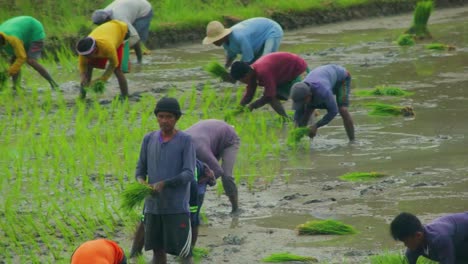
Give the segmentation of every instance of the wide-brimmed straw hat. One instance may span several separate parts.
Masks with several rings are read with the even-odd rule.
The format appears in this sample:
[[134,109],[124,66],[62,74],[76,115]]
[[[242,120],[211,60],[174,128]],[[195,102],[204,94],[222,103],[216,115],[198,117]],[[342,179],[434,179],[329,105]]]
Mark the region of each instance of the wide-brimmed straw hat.
[[221,39],[226,36],[232,32],[232,28],[225,28],[223,24],[218,21],[211,21],[207,26],[206,31],[206,35],[207,35],[203,40],[202,44],[211,44]]

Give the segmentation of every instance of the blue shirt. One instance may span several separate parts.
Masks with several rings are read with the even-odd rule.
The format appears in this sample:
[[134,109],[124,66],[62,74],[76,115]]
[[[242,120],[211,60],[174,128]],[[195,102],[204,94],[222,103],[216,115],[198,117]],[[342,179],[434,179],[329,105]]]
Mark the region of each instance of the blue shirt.
[[[346,79],[348,76],[346,69],[338,65],[332,64],[320,66],[310,72],[303,81],[308,85],[312,94],[312,100],[307,104],[307,108],[312,109],[326,109],[327,113],[323,118],[316,123],[317,128],[321,127],[329,123],[338,113],[338,105],[336,99],[336,92],[334,89],[336,85]],[[301,120],[304,112],[304,108],[295,112],[295,116],[294,118],[296,121]]]
[[426,243],[424,247],[414,251],[407,249],[406,256],[410,264],[416,264],[418,257],[422,255],[427,258],[443,264],[468,263],[468,212],[446,215],[436,219],[432,222],[424,226],[424,232]]
[[154,194],[146,199],[144,209],[145,213],[160,214],[189,213],[190,183],[194,177],[195,161],[195,150],[190,136],[182,131],[178,131],[171,140],[163,143],[160,131],[155,131],[148,134],[144,137],[136,170],[135,176],[147,180],[149,184],[153,184],[162,181],[166,182],[164,188],[159,192]]
[[228,59],[234,59],[238,54],[242,54],[241,60],[248,63],[252,62],[257,54],[260,52],[266,40],[270,38],[283,37],[283,31],[280,25],[276,22],[267,18],[259,17],[257,18],[251,18],[238,23],[231,27],[232,31],[228,38],[230,43],[226,44],[223,44],[223,48],[225,49]]

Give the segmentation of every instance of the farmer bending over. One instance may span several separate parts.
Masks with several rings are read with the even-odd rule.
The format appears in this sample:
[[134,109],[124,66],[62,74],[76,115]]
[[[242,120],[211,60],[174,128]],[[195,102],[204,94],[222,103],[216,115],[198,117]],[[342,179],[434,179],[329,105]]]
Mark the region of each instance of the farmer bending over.
[[230,73],[235,80],[239,80],[243,83],[247,85],[246,91],[240,103],[241,106],[244,106],[251,102],[256,92],[257,86],[264,86],[264,91],[263,96],[247,106],[250,111],[254,110],[268,104],[281,116],[289,120],[289,118],[280,101],[281,100],[287,100],[289,97],[291,86],[302,79],[302,75],[307,71],[307,64],[304,59],[294,54],[285,52],[274,52],[264,56],[251,65],[244,62],[237,61],[232,65]]
[[213,44],[217,46],[223,46],[226,54],[225,67],[229,68],[239,53],[242,55],[241,61],[250,64],[254,62],[260,57],[270,53],[278,51],[283,35],[283,31],[280,25],[271,19],[260,17],[245,20],[236,24],[230,28],[225,28],[219,21],[212,21],[207,25],[206,32],[207,36],[203,39],[203,44]]
[[138,63],[142,63],[142,51],[140,42],[144,42],[148,39],[149,28],[153,14],[153,10],[151,4],[146,0],[115,0],[103,9],[96,10],[92,15],[93,24],[100,25],[113,19],[119,20],[127,23],[130,34],[129,41],[130,48],[134,48]]
[[394,239],[403,242],[407,248],[406,255],[409,264],[416,264],[418,259],[421,255],[431,260],[437,261],[441,264],[457,264],[468,263],[468,212],[451,214],[438,218],[426,225],[422,225],[420,221],[415,215],[404,212],[395,217],[390,226],[391,234]]
[[88,264],[92,263],[107,264],[127,264],[126,258],[124,252],[116,242],[106,239],[97,239],[95,240],[87,241],[79,246],[74,252],[71,257],[71,264]]
[[36,61],[40,58],[44,45],[45,32],[42,23],[30,16],[18,16],[5,21],[0,26],[0,49],[5,50],[8,55],[12,56],[10,61],[11,65],[8,70],[8,75],[12,77],[13,83],[13,89],[17,88],[21,67],[25,62],[35,69],[42,77],[48,81],[52,89],[56,89],[58,85],[43,66]]
[[[128,97],[128,88],[127,81],[120,67],[122,59],[123,47],[124,40],[128,37],[128,30],[127,25],[123,22],[115,20],[112,20],[99,26],[92,31],[89,36],[79,40],[76,46],[76,50],[79,55],[79,66],[81,79],[80,86],[80,96],[83,100],[86,96],[85,87],[91,85],[97,81],[107,81],[113,73],[114,73],[118,81],[122,97]],[[98,68],[104,69],[108,60],[109,64],[101,77],[91,82],[93,69]]]
[[135,174],[136,180],[142,184],[148,184],[153,190],[153,194],[146,198],[144,208],[144,224],[145,250],[153,250],[153,258],[152,263],[167,263],[166,253],[179,256],[183,263],[193,263],[191,246],[192,236],[189,211],[190,183],[194,177],[194,169],[196,165],[195,150],[189,135],[175,128],[176,123],[182,115],[178,101],[174,98],[164,97],[158,101],[154,110],[160,130],[146,134],[143,140]]
[[313,137],[317,134],[317,129],[329,123],[339,112],[342,118],[347,135],[350,141],[354,141],[354,127],[352,117],[348,111],[351,76],[347,70],[341,66],[332,64],[328,64],[313,69],[305,78],[303,82],[299,82],[293,85],[291,91],[291,99],[293,100],[294,120],[297,126],[302,127],[307,126],[310,118],[315,109],[326,109],[327,113],[321,120],[310,126],[309,136]]

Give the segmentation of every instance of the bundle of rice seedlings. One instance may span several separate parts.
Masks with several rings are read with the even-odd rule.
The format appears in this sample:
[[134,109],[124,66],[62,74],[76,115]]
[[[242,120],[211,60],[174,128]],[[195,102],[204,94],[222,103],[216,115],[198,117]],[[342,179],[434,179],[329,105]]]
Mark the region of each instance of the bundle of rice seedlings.
[[203,258],[209,255],[209,249],[205,248],[195,247],[192,251],[193,257],[196,262],[198,262]]
[[339,178],[343,180],[350,181],[360,181],[371,180],[382,177],[386,176],[385,174],[376,172],[355,172],[351,173],[348,173],[341,176]]
[[98,81],[95,81],[91,87],[90,87],[92,91],[96,93],[101,94],[105,91],[105,82],[100,80],[96,80]]
[[289,131],[287,140],[287,144],[290,146],[295,146],[304,136],[308,136],[310,132],[310,129],[307,127],[297,127],[299,128],[295,128]]
[[[405,256],[397,253],[382,253],[382,254],[371,256],[369,258],[371,264],[407,264],[408,262]],[[421,255],[418,259],[417,264],[435,264],[439,262],[437,262],[430,260],[422,256]]]
[[415,115],[413,110],[412,107],[406,106],[404,107],[386,104],[378,103],[367,104],[374,109],[369,113],[369,115],[384,116],[395,116],[402,115],[406,117],[409,116],[413,116]]
[[355,90],[355,94],[359,96],[406,96],[414,94],[403,89],[398,87],[392,86],[378,85],[380,86],[376,86],[374,89],[368,90]]
[[139,183],[131,183],[122,193],[122,202],[121,207],[126,210],[132,210],[137,206],[141,204],[147,196],[151,195],[152,191],[151,187],[147,185]]
[[215,61],[208,63],[204,68],[205,72],[206,71],[214,77],[222,79],[224,81],[228,81],[232,82],[233,80],[229,73],[222,65]]
[[354,234],[358,232],[351,226],[335,220],[327,219],[329,220],[317,220],[309,221],[303,224],[297,225],[298,235],[339,235]]
[[439,43],[433,43],[425,45],[426,49],[437,50],[446,50],[451,51],[455,50],[455,47],[450,45]]
[[292,254],[288,252],[282,252],[280,253],[274,253],[269,256],[262,259],[262,262],[274,263],[283,262],[293,261],[300,262],[309,263],[318,262],[318,260],[317,259],[313,257],[309,257]]
[[414,11],[413,24],[405,33],[415,35],[417,38],[422,39],[427,38],[431,38],[431,34],[429,32],[427,28],[427,24],[430,16],[433,9],[433,0],[424,0],[419,2],[418,2]]
[[0,89],[4,88],[4,86],[5,86],[8,79],[8,75],[6,71],[0,71]]
[[401,46],[411,46],[415,44],[415,39],[414,41],[413,35],[409,34],[403,34],[399,36],[397,40],[397,44]]

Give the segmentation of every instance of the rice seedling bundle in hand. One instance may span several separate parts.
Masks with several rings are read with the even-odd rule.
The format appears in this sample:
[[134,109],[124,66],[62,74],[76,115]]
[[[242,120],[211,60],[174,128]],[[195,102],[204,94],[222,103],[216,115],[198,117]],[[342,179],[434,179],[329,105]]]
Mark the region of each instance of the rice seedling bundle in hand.
[[413,36],[410,34],[403,34],[399,36],[397,40],[397,44],[401,46],[413,46],[415,43]]
[[275,263],[292,261],[308,263],[318,262],[318,260],[317,259],[313,257],[309,257],[292,254],[288,252],[282,252],[280,253],[274,253],[269,256],[262,259],[262,262]]
[[131,183],[122,193],[122,208],[126,210],[132,210],[143,202],[147,196],[151,195],[152,191],[153,191],[151,187],[145,184],[137,183]]
[[298,235],[341,235],[354,234],[358,232],[351,226],[335,220],[327,219],[329,220],[317,220],[309,221],[303,224],[297,226]]
[[419,2],[418,2],[414,11],[413,24],[405,33],[415,35],[417,38],[422,39],[427,38],[431,38],[431,34],[429,32],[427,28],[427,24],[430,16],[433,9],[433,0],[424,0]]
[[206,71],[214,77],[222,79],[223,81],[235,83],[235,80],[233,80],[230,74],[222,65],[215,61],[209,63],[204,67],[205,71]]
[[373,89],[369,90],[356,90],[355,94],[359,96],[405,96],[412,95],[412,93],[398,87],[379,85],[381,86],[377,86]]
[[343,180],[350,181],[359,181],[372,180],[378,178],[380,178],[386,176],[385,174],[376,172],[354,172],[352,173],[348,173],[341,176],[339,178]]
[[297,127],[299,128],[295,128],[289,131],[287,140],[287,144],[290,146],[295,146],[304,136],[308,136],[310,132],[310,131],[309,127]]
[[[370,263],[371,264],[408,264],[408,262],[405,256],[401,254],[395,253],[385,253],[381,254],[372,256],[369,257]],[[417,264],[437,264],[438,262],[433,261],[426,258],[422,256],[421,255],[418,259]]]
[[379,103],[374,103],[367,105],[373,108],[373,110],[368,114],[370,115],[383,116],[395,116],[402,115],[407,117],[409,116],[413,116],[415,115],[413,110],[412,107],[407,106],[405,107]]
[[94,92],[98,94],[102,94],[105,90],[105,82],[101,80],[99,80],[95,81],[91,86],[90,89]]

